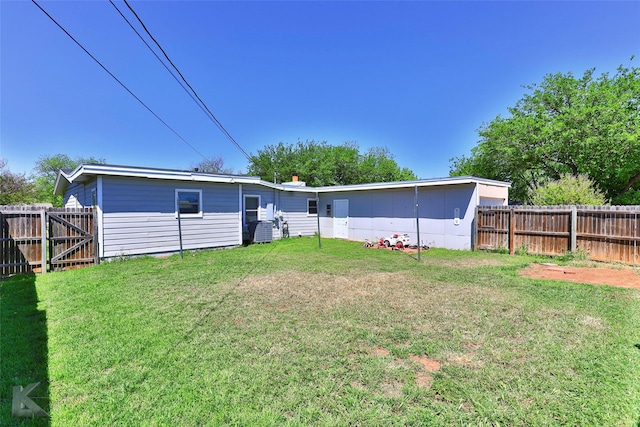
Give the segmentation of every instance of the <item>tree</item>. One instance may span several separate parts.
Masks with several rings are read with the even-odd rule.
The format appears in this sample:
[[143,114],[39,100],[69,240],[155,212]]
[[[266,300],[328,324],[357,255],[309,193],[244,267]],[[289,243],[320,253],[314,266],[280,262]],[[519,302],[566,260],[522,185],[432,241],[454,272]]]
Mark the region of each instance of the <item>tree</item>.
[[226,167],[224,165],[224,161],[222,157],[211,157],[206,159],[205,159],[196,164],[192,164],[192,169],[196,170],[200,172],[210,173],[217,174],[234,174],[232,168]]
[[35,198],[35,193],[33,184],[28,181],[24,174],[19,174],[11,172],[7,167],[7,163],[4,159],[0,158],[0,205],[8,205],[29,204],[34,202]]
[[551,181],[534,189],[531,196],[531,203],[535,205],[603,205],[607,202],[604,193],[597,189],[589,178],[584,175],[574,176],[570,174],[564,174],[558,181]]
[[331,146],[326,141],[318,142],[312,140],[303,142],[299,141],[294,145],[281,142],[276,145],[269,145],[252,156],[248,169],[248,174],[258,176],[265,180],[273,180],[275,172],[280,181],[288,180],[293,174],[297,174],[301,180],[313,186],[342,185],[376,182],[385,182],[416,179],[415,173],[406,168],[400,168],[387,148],[373,147],[364,154],[360,154],[358,145],[352,142],[346,142],[338,146]]
[[63,197],[53,194],[55,183],[58,173],[61,169],[72,170],[81,164],[104,164],[105,160],[91,157],[85,158],[80,157],[73,159],[63,153],[50,156],[41,156],[36,162],[32,178],[34,182],[36,194],[36,201],[43,203],[50,203],[55,207],[61,207],[63,204]]
[[594,77],[594,69],[587,70],[581,78],[574,77],[571,73],[547,75],[539,85],[525,86],[530,91],[509,110],[511,116],[504,118],[499,116],[479,129],[480,140],[472,150],[470,155],[452,159],[451,176],[472,175],[512,182],[511,198],[526,202],[534,189],[567,173],[575,177],[584,174],[614,203],[640,203],[640,68],[620,66],[612,78],[607,73]]

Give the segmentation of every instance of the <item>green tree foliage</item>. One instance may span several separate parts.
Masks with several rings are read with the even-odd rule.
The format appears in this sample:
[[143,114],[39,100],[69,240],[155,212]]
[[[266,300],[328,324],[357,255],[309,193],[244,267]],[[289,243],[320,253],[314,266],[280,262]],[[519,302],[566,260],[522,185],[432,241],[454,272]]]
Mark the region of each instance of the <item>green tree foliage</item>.
[[210,157],[192,165],[192,169],[196,170],[200,172],[210,173],[217,174],[234,174],[232,168],[224,166],[224,159],[221,157]]
[[596,78],[593,69],[587,70],[581,78],[574,77],[571,73],[547,75],[540,84],[525,87],[530,91],[513,108],[509,108],[510,116],[505,118],[499,116],[479,129],[480,140],[470,155],[452,159],[450,170],[452,176],[473,175],[512,182],[511,199],[528,202],[532,190],[550,181],[557,180],[566,173],[576,176],[583,174],[589,177],[614,204],[623,203],[640,204],[640,68],[620,66],[614,76],[605,73]]
[[7,163],[4,159],[0,158],[0,205],[16,205],[33,203],[35,199],[35,193],[33,184],[22,174],[13,173],[8,168]]
[[105,160],[91,157],[85,158],[80,157],[73,159],[63,153],[50,156],[42,156],[37,160],[32,177],[35,186],[36,196],[36,201],[42,203],[50,203],[55,207],[59,207],[63,206],[63,197],[53,194],[55,183],[58,173],[61,169],[72,170],[82,163],[87,164],[104,164]]
[[547,182],[546,184],[537,187],[532,191],[531,198],[531,203],[535,205],[603,205],[607,202],[604,193],[597,189],[592,182],[587,176],[583,175],[574,176],[570,174],[564,174],[559,180]]
[[278,181],[288,181],[292,175],[297,173],[301,181],[313,186],[342,185],[378,182],[387,182],[416,179],[416,175],[410,170],[406,168],[400,168],[387,148],[373,147],[362,155],[357,144],[348,142],[338,146],[333,146],[325,142],[312,141],[298,142],[294,145],[281,142],[276,145],[268,145],[253,156],[248,168],[248,174],[260,177],[265,180],[272,181],[277,171]]

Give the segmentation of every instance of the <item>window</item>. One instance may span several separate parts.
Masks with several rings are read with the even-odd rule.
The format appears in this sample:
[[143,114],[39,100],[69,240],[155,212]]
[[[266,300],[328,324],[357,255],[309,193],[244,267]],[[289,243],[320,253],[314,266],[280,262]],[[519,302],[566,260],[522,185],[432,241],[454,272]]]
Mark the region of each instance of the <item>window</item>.
[[202,217],[202,190],[190,190],[176,189],[176,216],[179,211],[180,217]]
[[97,206],[97,191],[96,189],[92,189],[91,192],[92,206]]
[[331,217],[332,213],[332,206],[331,204],[327,204],[326,207],[326,215],[327,217]]
[[244,201],[245,207],[244,212],[245,224],[249,224],[251,222],[259,220],[259,212],[260,200],[259,196],[245,196]]
[[317,215],[318,213],[317,200],[315,199],[308,199],[307,202],[307,211],[308,215]]

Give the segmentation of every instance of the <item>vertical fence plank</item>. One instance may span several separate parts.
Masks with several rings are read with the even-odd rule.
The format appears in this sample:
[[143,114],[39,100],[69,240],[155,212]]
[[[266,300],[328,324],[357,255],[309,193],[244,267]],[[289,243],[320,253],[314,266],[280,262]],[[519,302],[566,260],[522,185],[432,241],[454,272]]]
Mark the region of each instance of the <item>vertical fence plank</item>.
[[76,268],[99,263],[98,252],[95,248],[97,236],[94,208],[69,209],[53,208],[40,208],[28,206],[0,206],[0,275],[6,275],[30,272],[46,273],[49,266],[52,270],[57,269]]
[[640,263],[640,206],[604,206],[600,207],[588,206],[566,206],[546,207],[524,206],[511,207],[497,206],[478,206],[476,210],[476,247],[480,249],[486,248],[491,249],[506,248],[513,254],[517,248],[524,247],[531,253],[553,255],[561,255],[569,251],[579,250],[587,254],[593,260],[622,262],[636,265]]
[[508,237],[509,253],[514,255],[515,251],[515,233],[516,225],[515,216],[515,212],[513,209],[509,210],[509,232]]

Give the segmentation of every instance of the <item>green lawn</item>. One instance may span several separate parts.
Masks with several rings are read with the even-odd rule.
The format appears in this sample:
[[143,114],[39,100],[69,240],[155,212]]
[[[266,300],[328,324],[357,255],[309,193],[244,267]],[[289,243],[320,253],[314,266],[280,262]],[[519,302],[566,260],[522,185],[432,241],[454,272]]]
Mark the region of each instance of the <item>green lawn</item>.
[[[439,250],[424,251],[420,262],[405,253],[362,248],[360,243],[324,240],[319,250],[315,239],[303,238],[227,250],[190,253],[165,259],[143,258],[126,260],[74,271],[12,278],[1,282],[2,354],[0,424],[68,426],[143,425],[265,425],[567,425],[640,426],[640,292],[634,290],[529,279],[518,276],[516,270],[541,258]],[[50,413],[50,419],[18,420],[10,416],[12,386],[41,381],[36,400]]]

